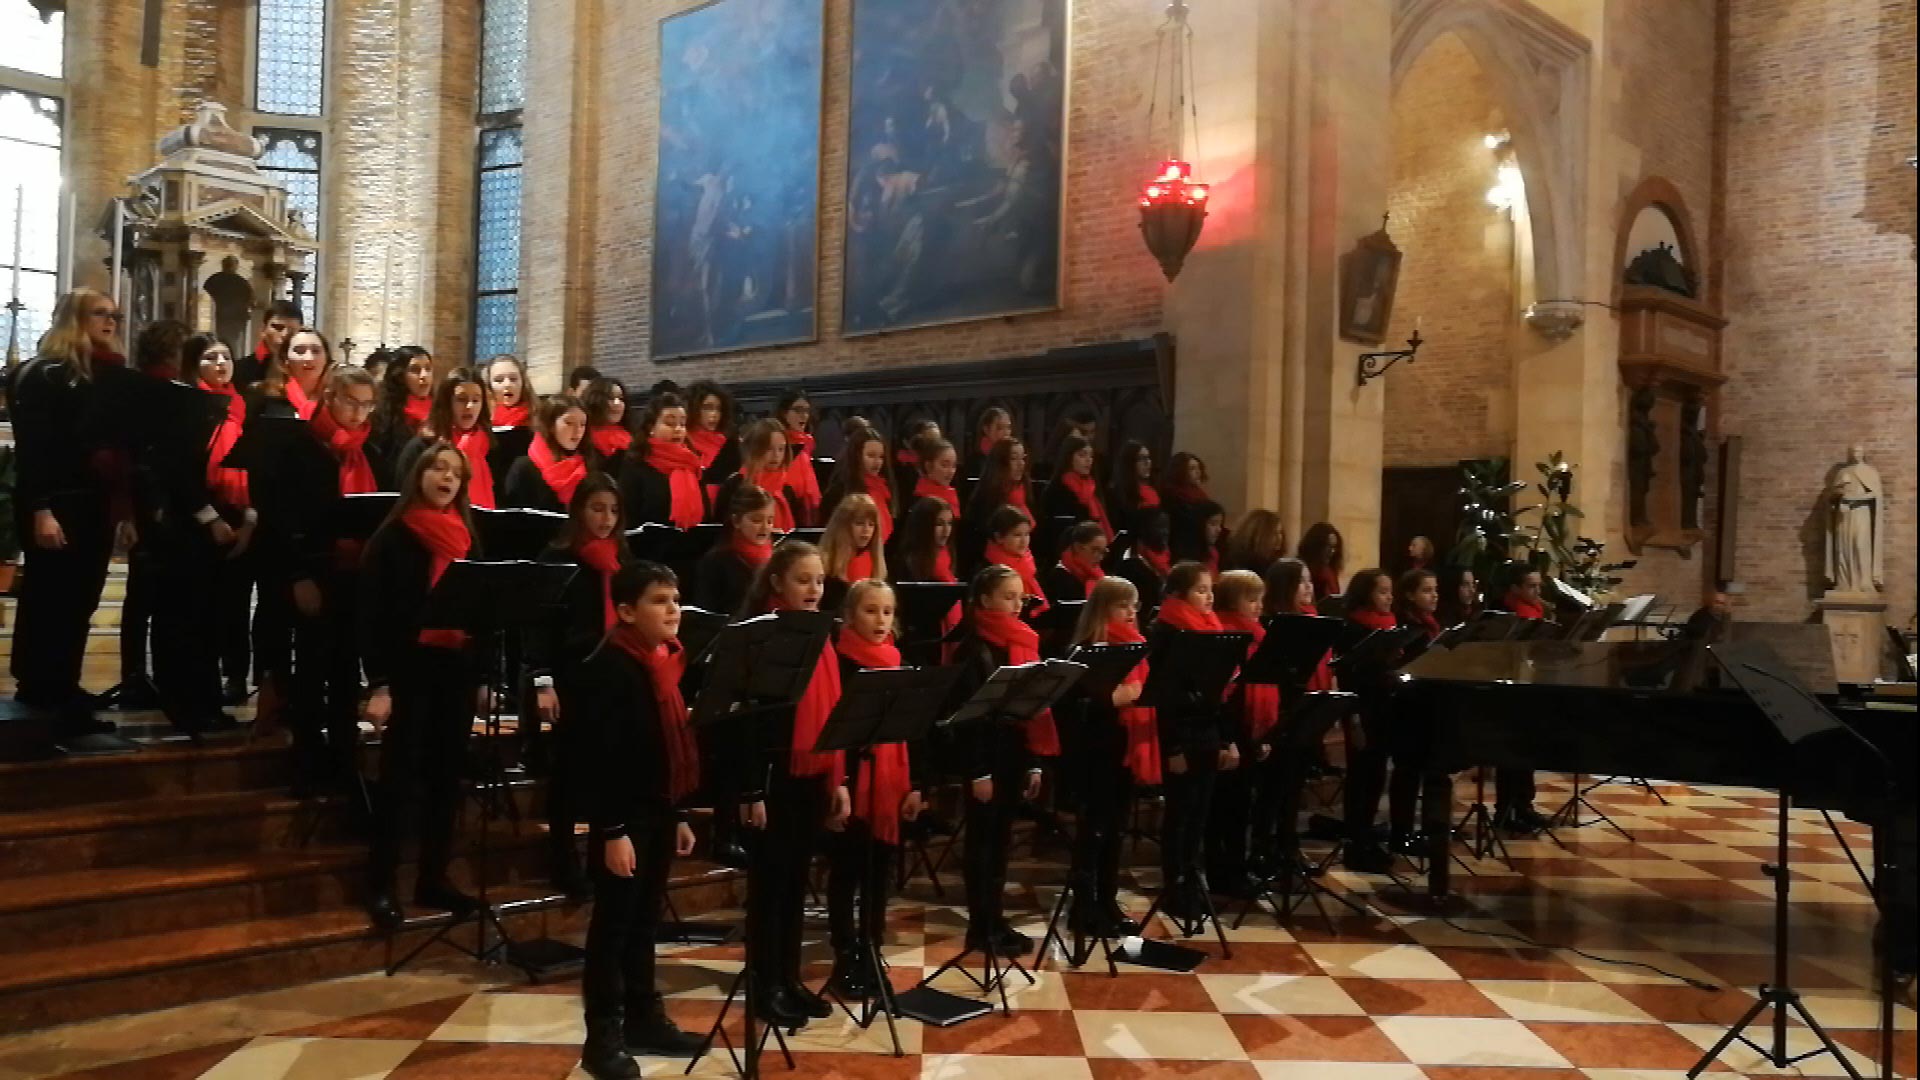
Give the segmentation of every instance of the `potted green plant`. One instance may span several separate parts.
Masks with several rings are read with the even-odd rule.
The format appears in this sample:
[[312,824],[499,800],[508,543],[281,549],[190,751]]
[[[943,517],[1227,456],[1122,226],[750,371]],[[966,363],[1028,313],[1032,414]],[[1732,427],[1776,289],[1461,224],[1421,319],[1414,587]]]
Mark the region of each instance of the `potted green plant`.
[[[1502,458],[1462,463],[1462,527],[1449,561],[1474,568],[1476,579],[1494,582],[1509,561],[1524,561],[1595,601],[1623,582],[1614,572],[1634,567],[1634,562],[1603,563],[1604,543],[1578,533],[1578,523],[1585,515],[1571,500],[1575,466],[1558,450],[1534,466],[1542,479],[1536,484],[1507,480],[1508,462]],[[1544,501],[1514,508],[1510,501],[1531,486]],[[1537,514],[1537,522],[1522,521]]]

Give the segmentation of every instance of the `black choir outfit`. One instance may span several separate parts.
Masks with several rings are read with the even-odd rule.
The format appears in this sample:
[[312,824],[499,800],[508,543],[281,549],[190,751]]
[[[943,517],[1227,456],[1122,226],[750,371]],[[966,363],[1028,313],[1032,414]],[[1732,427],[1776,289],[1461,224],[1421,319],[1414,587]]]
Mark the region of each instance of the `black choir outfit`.
[[[525,685],[533,686],[549,678],[559,704],[547,804],[549,862],[555,883],[574,896],[587,893],[575,843],[576,826],[585,819],[589,777],[594,767],[590,725],[586,721],[579,673],[587,658],[600,644],[612,618],[608,603],[610,575],[604,568],[583,564],[581,553],[558,544],[540,553],[540,563],[578,566],[544,625],[524,636]],[[601,542],[598,557],[604,564],[609,556],[617,560],[612,540]]]
[[[1218,776],[1220,753],[1231,737],[1221,704],[1191,699],[1174,706],[1161,704],[1155,709],[1163,768],[1164,809],[1161,846],[1164,900],[1161,908],[1173,917],[1190,919],[1202,912],[1198,906],[1206,886],[1204,867],[1211,801]],[[1156,652],[1171,635],[1184,632],[1219,632],[1218,622],[1208,613],[1199,613],[1177,597],[1167,597],[1146,637]],[[1184,769],[1176,772],[1171,763],[1176,756],[1183,759]]]
[[558,514],[567,514],[568,506],[542,474],[540,467],[529,456],[517,459],[508,470],[501,491],[501,506],[510,508],[538,510]]

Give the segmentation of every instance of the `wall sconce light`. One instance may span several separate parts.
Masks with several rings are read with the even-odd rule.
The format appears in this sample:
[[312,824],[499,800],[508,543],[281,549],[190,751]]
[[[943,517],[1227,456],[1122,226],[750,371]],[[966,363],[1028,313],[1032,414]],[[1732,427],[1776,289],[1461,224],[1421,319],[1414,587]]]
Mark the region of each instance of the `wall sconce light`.
[[1369,352],[1358,356],[1357,385],[1362,388],[1371,380],[1382,377],[1397,362],[1403,359],[1410,363],[1415,361],[1417,352],[1425,340],[1421,336],[1421,318],[1416,318],[1415,325],[1404,349]]
[[1490,150],[1499,150],[1510,144],[1511,137],[1509,132],[1503,130],[1486,134],[1483,138],[1483,145]]

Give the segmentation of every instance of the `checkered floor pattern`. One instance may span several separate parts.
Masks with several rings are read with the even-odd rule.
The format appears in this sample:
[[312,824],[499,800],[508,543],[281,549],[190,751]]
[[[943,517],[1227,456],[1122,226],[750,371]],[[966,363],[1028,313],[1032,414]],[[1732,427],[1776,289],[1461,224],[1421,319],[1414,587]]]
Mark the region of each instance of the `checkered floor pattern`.
[[[904,1057],[891,1057],[883,1022],[863,1032],[843,1016],[813,1024],[791,1040],[795,1076],[998,1080],[1168,1077],[1393,1080],[1678,1078],[1746,1006],[1770,969],[1770,885],[1760,866],[1772,857],[1773,798],[1761,792],[1667,786],[1602,788],[1593,798],[1633,839],[1597,825],[1511,844],[1512,866],[1486,860],[1454,875],[1464,901],[1450,919],[1429,916],[1384,878],[1332,875],[1374,914],[1326,923],[1305,916],[1288,928],[1258,916],[1233,933],[1230,959],[1210,939],[1193,941],[1213,955],[1192,975],[1123,967],[1115,978],[1097,964],[1077,973],[1047,962],[1032,986],[1014,977],[1011,1012],[944,1029],[901,1023]],[[503,981],[501,972],[450,961],[394,978],[367,976],[0,1039],[0,1078],[66,1076],[104,1080],[428,1078],[552,1080],[576,1075],[581,1027],[577,980],[535,987]],[[1795,813],[1794,979],[1815,1014],[1870,1076],[1875,1052],[1871,898],[1818,813]],[[905,988],[958,951],[963,919],[919,880],[892,907],[887,954],[896,984]],[[662,974],[683,1027],[709,1026],[740,960],[737,947],[671,949]],[[1019,920],[1038,937],[1059,872],[1039,856],[1015,868]],[[1777,1073],[1736,1047],[1708,1075],[1843,1076],[1831,1057]],[[1898,1073],[1915,1075],[1915,1015],[1910,992],[1899,1008]],[[715,1051],[696,1066],[694,1076],[732,1075],[726,1056]],[[641,1059],[647,1076],[677,1076],[685,1062]],[[1843,821],[1840,831],[1861,851],[1866,831]],[[1714,985],[1708,992],[1653,971],[1653,967]],[[1547,784],[1540,805],[1564,799],[1566,787]],[[775,1053],[765,1075],[790,1075]],[[1790,1046],[1811,1045],[1796,1027]],[[825,976],[823,950],[810,971]]]

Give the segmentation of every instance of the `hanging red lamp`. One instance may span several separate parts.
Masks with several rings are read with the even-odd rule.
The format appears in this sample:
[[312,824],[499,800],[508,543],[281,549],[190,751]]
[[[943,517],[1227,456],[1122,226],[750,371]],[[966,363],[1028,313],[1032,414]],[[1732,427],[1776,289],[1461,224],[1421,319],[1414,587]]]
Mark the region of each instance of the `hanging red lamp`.
[[1172,282],[1181,270],[1186,256],[1196,244],[1204,225],[1209,189],[1207,184],[1193,181],[1191,163],[1176,158],[1162,161],[1159,173],[1143,187],[1140,199],[1140,228],[1149,251],[1159,263],[1167,280]]

